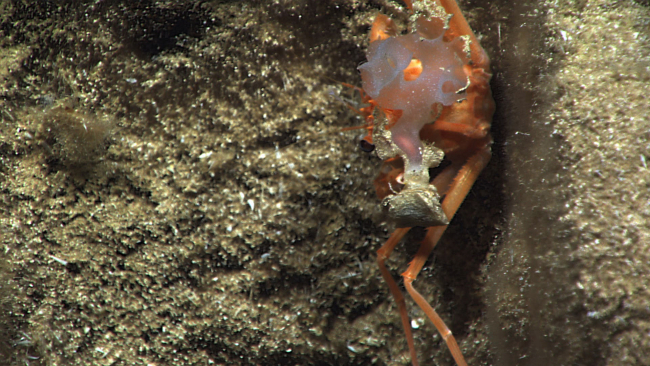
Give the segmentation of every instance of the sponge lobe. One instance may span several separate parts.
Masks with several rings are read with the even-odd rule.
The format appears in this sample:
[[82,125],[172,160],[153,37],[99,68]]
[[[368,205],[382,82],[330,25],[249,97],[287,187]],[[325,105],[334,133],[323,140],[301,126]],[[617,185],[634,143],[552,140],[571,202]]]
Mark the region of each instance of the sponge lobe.
[[[402,150],[412,167],[418,170],[422,161],[422,146],[419,136],[419,131],[437,116],[432,116],[432,108],[437,104],[448,106],[465,97],[464,88],[468,82],[463,66],[467,61],[462,52],[463,40],[458,38],[450,42],[444,42],[441,34],[435,39],[426,39],[415,33],[371,42],[367,54],[368,62],[360,66],[363,90],[382,108],[402,111],[401,117],[391,129],[393,142]],[[421,61],[422,70],[417,78],[405,79],[404,71],[413,59]]]
[[[434,103],[440,103],[444,105],[450,105],[465,95],[455,93],[466,85],[467,81],[466,76],[463,70],[462,40],[458,39],[448,43],[443,41],[441,36],[435,39],[422,39],[417,33],[403,36],[387,38],[386,40],[372,42],[367,53],[368,62],[360,66],[363,90],[383,108],[403,110],[403,114],[427,114],[420,118],[428,118],[431,107]],[[416,80],[408,81],[404,79],[404,71],[412,59],[419,59],[422,65],[422,72]],[[416,113],[416,109],[423,111]]]

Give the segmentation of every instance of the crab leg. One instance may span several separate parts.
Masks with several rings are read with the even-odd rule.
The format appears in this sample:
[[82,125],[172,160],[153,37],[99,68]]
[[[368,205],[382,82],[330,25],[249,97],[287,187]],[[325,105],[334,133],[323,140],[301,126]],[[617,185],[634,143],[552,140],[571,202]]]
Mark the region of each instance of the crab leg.
[[481,46],[472,30],[467,22],[455,0],[439,0],[440,5],[444,8],[447,13],[453,15],[450,21],[450,28],[454,30],[459,35],[466,35],[470,37],[470,45],[472,62],[474,67],[482,68],[486,69],[489,68],[489,59],[483,48]]
[[411,328],[409,320],[404,297],[397,284],[385,265],[385,263],[397,244],[410,229],[411,228],[402,228],[396,230],[387,241],[377,252],[377,261],[382,275],[388,286],[390,291],[393,296],[398,308],[400,314],[403,327],[406,337],[413,366],[418,366],[417,357]]
[[[388,286],[390,291],[393,296],[398,307],[403,327],[406,337],[413,366],[418,366],[417,355],[415,349],[414,341],[411,327],[407,311],[404,297],[397,284],[385,265],[385,262],[390,256],[395,247],[398,243],[411,228],[400,228],[395,231],[387,241],[377,252],[377,261],[382,275]],[[436,186],[441,194],[445,195],[458,171],[458,167],[451,166],[437,175],[432,184]]]
[[[408,268],[402,275],[404,279],[404,283],[407,290],[413,299],[433,323],[445,341],[458,366],[468,366],[452,333],[432,307],[420,293],[415,290],[412,284],[421,270],[445,230],[447,226],[438,226],[430,228],[422,244]],[[442,203],[442,207],[445,213],[450,219],[453,217],[479,175],[489,161],[491,156],[490,149],[486,147],[471,158],[462,168],[454,180],[445,199]]]

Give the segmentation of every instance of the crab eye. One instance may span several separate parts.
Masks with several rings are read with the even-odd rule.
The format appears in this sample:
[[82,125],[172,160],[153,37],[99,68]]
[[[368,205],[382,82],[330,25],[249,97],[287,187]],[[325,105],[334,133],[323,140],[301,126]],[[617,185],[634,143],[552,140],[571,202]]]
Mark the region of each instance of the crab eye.
[[361,139],[360,142],[360,148],[365,152],[369,153],[375,150],[375,145],[371,143],[364,139]]

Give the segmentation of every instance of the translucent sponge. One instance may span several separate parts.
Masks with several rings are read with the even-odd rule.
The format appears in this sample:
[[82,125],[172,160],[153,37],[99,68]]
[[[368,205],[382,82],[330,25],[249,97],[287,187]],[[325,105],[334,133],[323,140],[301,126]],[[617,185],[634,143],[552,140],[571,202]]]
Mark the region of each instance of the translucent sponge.
[[[444,42],[441,35],[434,39],[426,39],[417,33],[380,40],[371,43],[367,53],[368,62],[360,66],[363,90],[375,100],[380,107],[389,109],[402,110],[403,114],[415,119],[423,125],[431,120],[430,114],[433,104],[438,103],[449,105],[464,97],[464,93],[457,93],[467,85],[467,77],[463,69],[464,61],[462,50],[463,41],[459,39],[449,42]],[[415,76],[407,70],[413,59],[421,63],[421,73]]]
[[457,38],[450,42],[444,42],[443,37],[444,29],[440,20],[436,22],[418,19],[418,33],[375,40],[371,42],[367,54],[368,62],[360,66],[363,90],[382,108],[402,111],[401,116],[390,129],[392,142],[402,150],[403,156],[414,171],[429,168],[423,160],[422,150],[423,146],[419,138],[419,131],[428,123],[433,122],[440,110],[439,105],[448,106],[465,98],[465,91],[468,81],[464,66],[468,61],[466,54],[463,50],[465,44],[462,38]]

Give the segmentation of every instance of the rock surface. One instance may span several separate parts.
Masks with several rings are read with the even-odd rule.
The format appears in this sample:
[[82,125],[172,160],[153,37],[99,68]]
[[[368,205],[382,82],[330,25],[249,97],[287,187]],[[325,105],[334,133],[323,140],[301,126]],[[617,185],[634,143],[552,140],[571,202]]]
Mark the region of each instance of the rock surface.
[[[0,354],[11,365],[190,365],[198,364],[409,365],[408,353],[395,307],[375,264],[375,252],[393,229],[385,222],[371,183],[382,162],[358,148],[359,131],[341,132],[362,122],[346,105],[358,103],[358,96],[339,82],[361,85],[356,66],[365,59],[369,26],[378,11],[400,20],[399,1],[306,0],[181,2],[152,0],[141,2],[107,1],[87,4],[7,1],[0,5],[0,230],[2,240]],[[474,1],[459,3],[493,61],[493,88],[498,110],[493,123],[494,158],[476,184],[415,284],[451,327],[470,365],[650,365],[650,227],[650,127],[648,94],[650,90],[650,7],[647,1]],[[409,302],[421,364],[453,365],[450,353],[422,313]],[[422,233],[413,230],[388,263],[395,277],[405,269]]]

